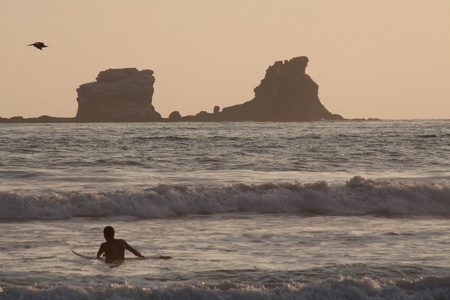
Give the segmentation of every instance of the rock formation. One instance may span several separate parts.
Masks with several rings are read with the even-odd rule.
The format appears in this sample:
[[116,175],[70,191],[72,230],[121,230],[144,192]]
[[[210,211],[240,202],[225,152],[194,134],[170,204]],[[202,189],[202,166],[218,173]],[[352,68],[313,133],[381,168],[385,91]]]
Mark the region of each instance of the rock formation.
[[323,119],[328,120],[343,120],[342,116],[332,114],[322,105],[318,97],[318,85],[305,72],[306,67],[309,60],[304,56],[292,58],[290,61],[278,61],[267,69],[265,77],[261,82],[259,86],[254,89],[255,95],[254,99],[239,105],[224,108],[220,116],[221,120],[234,121],[250,120],[257,121],[315,121]]
[[77,89],[78,110],[75,119],[81,122],[116,122],[157,121],[161,121],[161,115],[156,112],[152,104],[152,98],[154,90],[153,85],[155,81],[152,70],[145,70],[139,71],[135,68],[127,68],[123,69],[110,69],[100,72],[97,77],[95,82],[83,84]]
[[305,72],[308,61],[308,57],[303,56],[284,61],[278,61],[268,68],[265,76],[258,87],[254,88],[255,96],[252,100],[239,105],[227,107],[220,111],[220,106],[214,106],[212,113],[202,111],[195,115],[182,117],[178,111],[173,111],[167,119],[163,119],[160,114],[156,112],[152,104],[153,86],[155,79],[151,70],[138,71],[136,68],[110,69],[99,73],[95,82],[83,84],[77,89],[78,112],[75,118],[62,118],[43,116],[36,118],[27,119],[20,117],[15,117],[8,119],[0,118],[0,123],[21,123],[30,122],[34,123],[57,122],[152,122],[157,121],[180,122],[252,121],[307,121],[330,120],[345,120],[339,115],[330,113],[321,103],[318,96],[318,85]]
[[182,119],[180,118],[182,118],[180,113],[178,112],[180,111],[173,111],[169,116],[169,121],[178,121]]

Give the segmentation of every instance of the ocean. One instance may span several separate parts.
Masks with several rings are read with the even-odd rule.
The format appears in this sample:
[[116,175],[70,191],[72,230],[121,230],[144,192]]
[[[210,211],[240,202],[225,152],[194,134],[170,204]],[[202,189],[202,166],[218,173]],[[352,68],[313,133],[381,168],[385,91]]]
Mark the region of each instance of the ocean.
[[[287,123],[226,122],[220,123],[126,123],[0,124],[0,299],[450,299],[450,120],[382,121],[358,121]],[[147,257],[139,260],[129,251],[123,264],[107,264],[94,258],[103,239],[103,228],[109,225],[115,228],[117,238],[122,238]],[[172,256],[169,260],[157,259],[159,255]],[[72,250],[85,256],[73,255]]]

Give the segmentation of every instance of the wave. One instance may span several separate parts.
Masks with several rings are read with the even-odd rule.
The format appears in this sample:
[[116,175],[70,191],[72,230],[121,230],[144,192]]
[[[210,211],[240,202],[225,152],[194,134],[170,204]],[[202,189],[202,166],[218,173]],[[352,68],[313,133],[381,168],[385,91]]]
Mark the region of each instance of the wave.
[[74,192],[64,193],[56,192],[41,194],[26,194],[14,192],[0,192],[0,219],[62,219],[74,217],[90,217],[133,216],[143,218],[164,218],[195,214],[207,214],[236,212],[274,214],[325,215],[348,216],[373,215],[384,216],[450,216],[450,183],[436,183],[397,181],[381,181],[367,180],[359,176],[356,176],[344,184],[338,185],[321,181],[314,183],[271,183],[256,185],[239,184],[219,186],[197,185],[162,185],[143,190],[119,190],[108,192],[86,193]]
[[175,287],[137,287],[127,284],[114,284],[103,286],[88,286],[62,285],[48,288],[36,287],[0,287],[0,299],[287,299],[356,299],[360,300],[369,299],[450,299],[450,277],[428,277],[415,281],[388,282],[384,283],[367,277],[360,279],[345,278],[338,280],[328,280],[315,284],[298,283],[294,282],[281,284],[274,287],[268,287],[261,284],[245,284],[226,281],[214,286],[188,285],[184,286],[180,284]]

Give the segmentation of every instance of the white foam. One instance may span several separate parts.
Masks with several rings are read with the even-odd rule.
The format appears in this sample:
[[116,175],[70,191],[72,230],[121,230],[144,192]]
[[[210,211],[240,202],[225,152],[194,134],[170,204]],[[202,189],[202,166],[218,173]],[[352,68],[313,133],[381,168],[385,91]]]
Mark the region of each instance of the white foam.
[[144,190],[119,190],[110,192],[84,193],[75,192],[71,193],[28,194],[1,192],[0,197],[0,219],[58,219],[79,217],[133,216],[147,218],[164,218],[188,214],[240,212],[275,214],[307,214],[351,216],[356,215],[417,216],[450,216],[450,184],[396,181],[375,181],[356,176],[343,185],[333,185],[323,181],[310,184],[297,183],[270,183],[259,185],[238,184],[221,186],[195,185],[161,185]]
[[235,283],[227,281],[215,286],[198,286],[180,285],[172,287],[136,287],[126,284],[119,285],[91,286],[62,285],[48,288],[24,287],[10,287],[0,288],[0,299],[287,299],[356,299],[360,300],[369,299],[450,299],[450,277],[427,277],[417,281],[390,282],[385,283],[369,278],[356,279],[348,278],[337,280],[328,280],[315,284],[307,284],[294,282],[281,284],[274,287],[266,287],[261,284],[249,284]]

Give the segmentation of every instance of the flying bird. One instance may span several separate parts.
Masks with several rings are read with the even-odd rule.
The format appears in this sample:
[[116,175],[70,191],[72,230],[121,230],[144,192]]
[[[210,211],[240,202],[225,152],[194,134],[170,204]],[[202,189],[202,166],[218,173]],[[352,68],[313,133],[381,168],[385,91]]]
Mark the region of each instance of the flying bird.
[[27,46],[33,46],[41,50],[43,49],[41,48],[48,47],[42,42],[36,42]]

